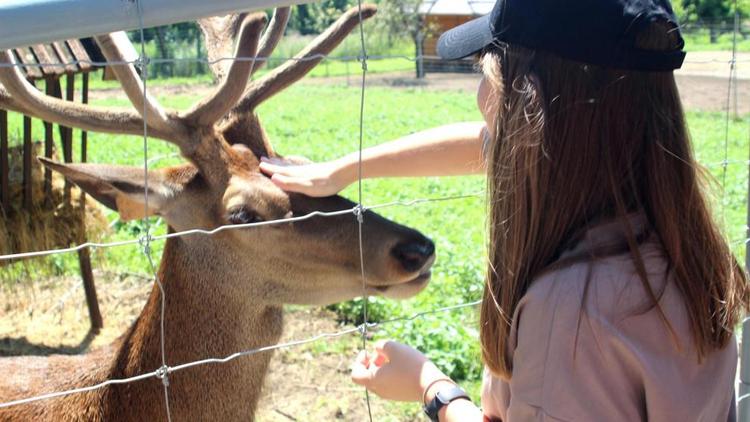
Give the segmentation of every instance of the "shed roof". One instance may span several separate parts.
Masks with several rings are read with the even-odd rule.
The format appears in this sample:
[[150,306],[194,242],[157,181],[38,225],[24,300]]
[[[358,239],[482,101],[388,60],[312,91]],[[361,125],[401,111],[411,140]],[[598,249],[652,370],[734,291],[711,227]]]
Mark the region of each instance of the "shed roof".
[[490,13],[495,3],[495,0],[424,0],[421,4],[419,10],[420,14],[439,15],[479,16]]
[[81,40],[73,39],[64,41],[59,41],[47,44],[40,44],[28,47],[11,49],[16,61],[22,65],[20,68],[23,74],[30,80],[36,80],[48,78],[57,78],[66,74],[73,74],[92,71],[97,67],[91,65],[90,51]]

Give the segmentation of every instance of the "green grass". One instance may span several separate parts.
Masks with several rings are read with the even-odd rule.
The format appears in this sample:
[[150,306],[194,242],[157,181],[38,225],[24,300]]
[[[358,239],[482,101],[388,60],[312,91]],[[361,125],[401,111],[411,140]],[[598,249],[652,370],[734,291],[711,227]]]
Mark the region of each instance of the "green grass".
[[[483,280],[485,205],[482,197],[382,209],[380,214],[417,229],[430,236],[437,243],[438,255],[433,281],[425,292],[412,299],[398,302],[371,297],[370,314],[371,320],[379,320],[466,302],[480,298]],[[260,106],[258,112],[276,149],[283,154],[304,155],[316,161],[335,158],[355,150],[358,144],[359,89],[342,86],[307,86],[297,84]],[[725,117],[720,113],[689,112],[687,116],[698,159],[708,165],[716,184],[726,188],[716,195],[716,213],[725,224],[730,240],[743,239],[746,209],[748,141],[748,120],[730,121],[728,143],[724,143]],[[426,128],[450,122],[479,119],[473,92],[432,92],[420,89],[394,89],[374,87],[367,89],[364,126],[366,147]],[[394,338],[423,349],[444,369],[456,378],[469,380],[470,387],[476,395],[481,368],[479,358],[477,313],[471,308],[384,326],[376,332],[376,336]],[[363,184],[363,200],[367,206],[392,201],[446,196],[484,191],[484,179],[477,177],[366,180]],[[91,134],[89,161],[142,166],[143,158],[142,139],[135,137]],[[148,265],[138,247],[128,246],[97,251],[95,265],[122,271],[149,273]],[[143,222],[116,223],[116,214],[108,213],[113,225],[113,232],[106,240],[130,239],[143,233]],[[170,156],[176,152],[174,147],[158,140],[149,140],[149,157],[166,157],[152,164],[160,167],[180,160]],[[185,109],[198,99],[184,94],[159,99],[168,107]],[[357,320],[361,307],[360,299],[336,307],[342,317]],[[70,272],[78,271],[73,260],[57,261],[57,271]],[[738,241],[733,246],[738,257],[744,257],[744,242]],[[127,99],[107,100],[102,104],[128,106]],[[159,220],[152,220],[157,233],[164,233],[165,225]],[[19,132],[19,118],[11,119],[11,134]],[[350,187],[342,194],[356,200],[356,190]],[[725,159],[725,149],[729,163],[725,176],[720,163]],[[157,242],[154,254],[158,257],[161,245]],[[41,126],[34,129],[41,134]]]
[[[711,43],[710,36],[708,29],[702,29],[700,30],[693,30],[683,34],[685,41],[685,50],[689,52],[692,51],[732,51],[733,42],[733,32],[727,32],[720,34],[717,38],[716,42]],[[737,44],[737,51],[742,52],[746,52],[750,51],[750,37],[744,37],[739,33],[736,40]]]

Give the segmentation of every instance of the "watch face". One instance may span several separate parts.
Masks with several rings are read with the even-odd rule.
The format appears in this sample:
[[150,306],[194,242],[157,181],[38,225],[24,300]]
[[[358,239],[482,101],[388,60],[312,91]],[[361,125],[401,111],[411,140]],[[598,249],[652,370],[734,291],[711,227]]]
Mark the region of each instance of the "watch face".
[[450,393],[457,387],[452,387],[451,390],[441,390],[437,392],[435,398],[443,405],[447,405],[451,400],[451,395]]

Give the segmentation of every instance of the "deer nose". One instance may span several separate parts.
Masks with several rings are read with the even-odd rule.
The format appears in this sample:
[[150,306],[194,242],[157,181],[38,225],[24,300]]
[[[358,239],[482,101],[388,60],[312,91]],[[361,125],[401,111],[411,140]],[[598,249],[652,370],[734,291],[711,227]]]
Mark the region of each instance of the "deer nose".
[[404,269],[409,272],[414,272],[423,268],[427,261],[431,258],[434,253],[435,249],[434,243],[429,239],[424,238],[400,243],[393,248],[391,253],[399,262]]

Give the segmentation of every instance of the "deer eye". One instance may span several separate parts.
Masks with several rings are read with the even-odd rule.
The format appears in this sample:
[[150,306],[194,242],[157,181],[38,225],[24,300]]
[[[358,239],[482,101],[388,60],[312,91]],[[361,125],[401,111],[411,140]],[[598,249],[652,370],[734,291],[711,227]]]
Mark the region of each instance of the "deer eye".
[[229,211],[227,217],[227,221],[231,224],[241,224],[256,223],[264,220],[254,212],[244,207],[239,207]]

